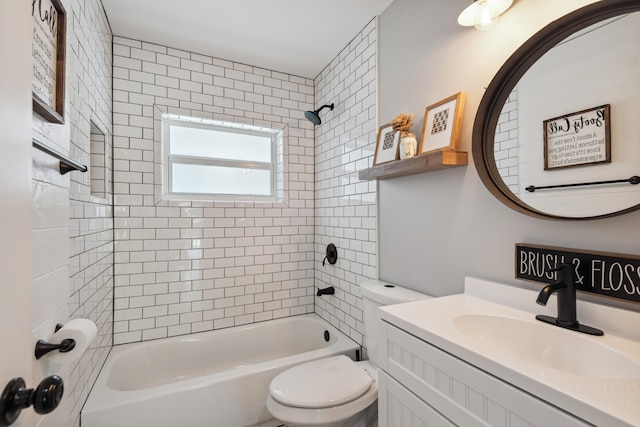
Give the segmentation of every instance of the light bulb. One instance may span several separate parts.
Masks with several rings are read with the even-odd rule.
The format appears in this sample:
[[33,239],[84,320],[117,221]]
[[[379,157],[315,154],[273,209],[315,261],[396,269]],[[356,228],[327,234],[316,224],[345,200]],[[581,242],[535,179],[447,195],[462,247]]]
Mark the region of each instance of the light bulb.
[[474,24],[475,28],[481,31],[485,31],[490,29],[494,27],[498,20],[499,16],[499,12],[495,6],[491,3],[486,0],[478,0],[477,3],[476,14],[474,20]]
[[458,17],[458,23],[463,26],[472,26],[481,31],[485,31],[496,25],[499,16],[509,8],[513,2],[513,0],[476,0],[470,5],[464,9]]

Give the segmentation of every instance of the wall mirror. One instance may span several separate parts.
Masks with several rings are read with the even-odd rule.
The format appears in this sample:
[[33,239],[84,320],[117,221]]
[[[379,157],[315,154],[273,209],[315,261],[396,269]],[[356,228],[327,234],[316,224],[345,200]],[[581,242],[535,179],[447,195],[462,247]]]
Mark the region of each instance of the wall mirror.
[[636,0],[603,0],[571,13],[548,25],[526,42],[505,62],[488,87],[479,107],[474,124],[472,149],[475,165],[482,180],[491,193],[508,206],[522,213],[539,218],[581,220],[609,217],[640,209],[640,68],[640,3]]

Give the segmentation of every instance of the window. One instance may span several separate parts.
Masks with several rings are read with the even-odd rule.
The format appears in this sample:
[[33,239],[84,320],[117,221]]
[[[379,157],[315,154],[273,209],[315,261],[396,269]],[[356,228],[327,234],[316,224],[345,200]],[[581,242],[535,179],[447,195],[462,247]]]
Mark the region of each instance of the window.
[[244,125],[227,124],[220,122],[208,123],[203,120],[168,117],[164,117],[164,152],[163,156],[164,180],[164,193],[167,198],[190,199],[271,200],[275,200],[276,186],[277,144],[281,131]]

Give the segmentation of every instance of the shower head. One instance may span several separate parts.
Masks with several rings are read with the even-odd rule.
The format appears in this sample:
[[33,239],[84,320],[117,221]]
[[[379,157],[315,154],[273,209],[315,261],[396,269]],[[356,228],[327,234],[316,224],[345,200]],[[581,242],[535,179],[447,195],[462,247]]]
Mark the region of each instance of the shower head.
[[327,107],[331,110],[335,109],[334,108],[334,104],[333,103],[331,104],[326,104],[314,111],[307,111],[304,113],[305,117],[315,125],[320,125],[322,122],[319,116],[319,112],[323,109]]

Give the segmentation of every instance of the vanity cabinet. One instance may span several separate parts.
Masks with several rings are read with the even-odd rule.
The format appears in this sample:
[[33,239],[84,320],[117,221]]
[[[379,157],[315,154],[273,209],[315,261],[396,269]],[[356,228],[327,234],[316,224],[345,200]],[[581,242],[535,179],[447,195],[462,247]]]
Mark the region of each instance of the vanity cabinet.
[[591,425],[552,405],[501,380],[389,323],[382,321],[383,335],[381,342],[382,364],[379,379],[379,426],[386,427],[451,426],[549,427],[585,427]]

